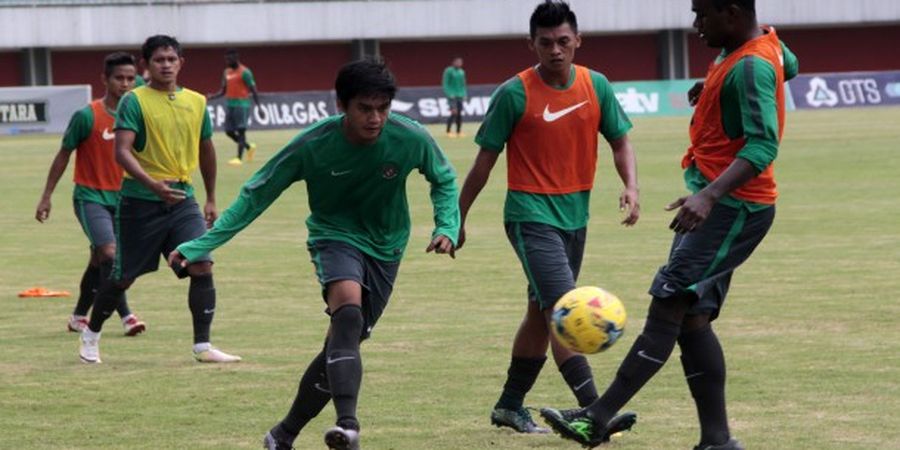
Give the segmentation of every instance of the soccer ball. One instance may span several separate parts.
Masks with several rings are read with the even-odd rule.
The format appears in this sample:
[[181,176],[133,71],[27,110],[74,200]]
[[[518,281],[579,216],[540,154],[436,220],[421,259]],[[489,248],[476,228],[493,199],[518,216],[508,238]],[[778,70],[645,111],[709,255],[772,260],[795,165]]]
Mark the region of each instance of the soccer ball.
[[554,306],[551,322],[552,333],[558,341],[571,350],[581,353],[592,354],[605,350],[614,344],[623,334],[626,320],[626,313],[622,301],[614,295],[598,287],[581,287],[572,290],[561,297]]

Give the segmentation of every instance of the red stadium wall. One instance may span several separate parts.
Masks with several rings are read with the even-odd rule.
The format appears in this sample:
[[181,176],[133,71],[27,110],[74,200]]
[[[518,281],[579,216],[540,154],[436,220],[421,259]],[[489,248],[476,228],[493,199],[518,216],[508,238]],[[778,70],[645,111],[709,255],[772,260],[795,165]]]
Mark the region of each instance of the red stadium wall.
[[[524,37],[519,39],[496,39],[441,41],[381,41],[381,52],[403,86],[440,85],[442,71],[456,55],[464,57],[469,84],[498,84],[536,61]],[[895,52],[894,43],[900,42],[900,25],[874,27],[779,30],[780,34],[800,59],[801,71],[805,73],[874,70],[900,70],[900,59],[888,57]],[[328,90],[332,88],[335,73],[351,56],[350,42],[321,44],[301,44],[239,47],[242,61],[252,68],[262,91]],[[576,55],[576,62],[603,72],[613,81],[658,79],[660,72],[656,33],[586,36]],[[52,50],[53,84],[92,84],[97,95],[102,91],[99,74],[102,70],[102,57],[111,50]],[[219,90],[224,48],[186,48],[186,65],[180,78],[184,85],[204,93]],[[687,38],[691,77],[702,77],[717,52],[706,47],[693,33]],[[18,52],[0,52],[0,85],[16,85],[21,81]],[[136,55],[138,49],[129,49]]]
[[16,86],[21,83],[20,60],[19,52],[0,52],[0,86]]
[[[499,83],[520,71],[536,63],[536,56],[528,48],[525,37],[519,39],[444,41],[381,42],[381,53],[396,75],[401,85],[412,86],[440,85],[442,72],[455,55],[463,57],[468,84],[484,84]],[[575,62],[602,72],[613,81],[648,79],[656,79],[659,73],[655,34],[584,36],[581,47],[576,51]]]
[[[251,68],[261,91],[327,90],[333,88],[334,77],[339,67],[350,59],[350,44],[297,45],[275,45],[267,47],[238,47],[242,62]],[[100,78],[103,69],[102,62],[105,55],[114,50],[90,50],[84,51],[54,50],[52,56],[53,84],[92,84],[94,97],[101,95],[103,88]],[[185,64],[179,76],[181,84],[202,93],[219,91],[224,63],[223,56],[225,48],[188,48],[184,50]],[[140,49],[125,49],[138,57]]]
[[[791,29],[779,29],[778,34],[789,48],[798,56],[801,73],[861,71],[900,70],[900,58],[888,56],[896,53],[896,46],[900,39],[900,25],[847,28]],[[708,48],[697,37],[695,33],[688,36],[689,43],[690,71],[692,77],[703,77],[710,63],[719,52]]]

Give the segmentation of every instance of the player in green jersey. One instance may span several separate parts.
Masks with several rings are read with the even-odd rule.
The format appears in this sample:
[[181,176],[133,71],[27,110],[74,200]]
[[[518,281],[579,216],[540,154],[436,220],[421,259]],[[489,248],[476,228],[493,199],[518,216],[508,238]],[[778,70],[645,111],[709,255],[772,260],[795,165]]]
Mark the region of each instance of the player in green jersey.
[[308,246],[331,320],[324,347],[303,374],[296,397],[286,417],[265,435],[264,444],[267,449],[289,449],[302,428],[333,399],[337,415],[336,425],[325,433],[325,443],[332,449],[359,449],[359,422],[355,411],[362,373],[360,342],[367,338],[387,305],[411,229],[406,193],[407,176],[414,170],[421,172],[431,185],[435,227],[426,251],[453,255],[460,224],[455,171],[443,152],[424,128],[410,119],[389,113],[396,88],[393,76],[382,63],[367,60],[350,63],[339,71],[335,84],[341,114],[323,120],[299,134],[261,168],[242,188],[239,196],[204,236],[179,246],[169,256],[170,264],[177,265],[192,262],[225,243],[254,220],[288,187],[301,180],[306,182],[310,214],[307,220]]
[[[462,117],[462,110],[463,102],[467,96],[465,72],[463,68],[463,61],[462,57],[455,57],[451,65],[444,69],[442,80],[442,87],[445,95],[450,105],[451,114],[447,121],[446,132],[448,136],[452,138],[465,136],[461,133]],[[456,122],[456,133],[451,133],[451,125]]]
[[785,97],[784,81],[795,77],[799,66],[797,59],[777,37],[774,28],[758,26],[754,0],[691,0],[698,36],[710,47],[723,50],[711,66],[703,84],[697,84],[688,94],[689,101],[696,106],[689,130],[691,145],[682,161],[685,183],[691,195],[682,196],[665,208],[678,211],[669,226],[675,233],[666,264],[660,267],[648,290],[652,297],[643,329],[620,365],[612,382],[600,397],[585,408],[569,410],[543,408],[540,413],[561,436],[590,448],[609,440],[613,428],[633,414],[617,414],[667,362],[677,342],[684,376],[694,401],[700,428],[700,440],[694,450],[743,450],[744,446],[730,434],[725,399],[726,369],[723,351],[711,323],[717,318],[728,293],[733,274],[763,240],[774,221],[777,194],[773,168],[784,127]]
[[[61,147],[51,165],[43,194],[36,210],[36,219],[42,223],[49,218],[51,210],[51,196],[57,184],[67,167],[71,154],[76,152],[73,200],[76,216],[90,242],[90,259],[81,280],[79,298],[67,325],[68,331],[81,332],[89,325],[87,315],[101,281],[110,275],[116,250],[114,230],[114,220],[123,170],[115,161],[112,129],[116,110],[121,97],[131,90],[135,81],[136,64],[133,56],[123,52],[116,52],[105,56],[102,81],[105,87],[104,96],[76,112],[72,117],[64,135]],[[146,325],[131,313],[127,301],[123,296],[117,309],[127,336],[134,336],[144,331]]]
[[227,135],[238,145],[236,157],[229,160],[229,165],[241,165],[245,149],[247,152],[247,162],[252,161],[255,154],[256,144],[247,142],[246,135],[246,129],[251,110],[250,96],[255,104],[259,104],[256,82],[250,69],[245,66],[240,62],[237,49],[228,49],[225,53],[225,63],[226,67],[223,72],[221,88],[219,92],[209,95],[208,99],[214,99],[224,95],[226,99],[226,107],[225,130]]
[[[550,335],[551,315],[556,301],[576,286],[585,249],[591,192],[595,182],[600,135],[607,142],[622,185],[618,206],[626,213],[622,225],[632,226],[639,220],[640,212],[636,159],[628,135],[632,124],[618,102],[607,78],[600,73],[574,63],[581,42],[576,15],[565,2],[547,0],[537,6],[530,19],[530,46],[540,63],[525,69],[498,87],[492,98],[486,117],[475,138],[480,149],[462,188],[460,206],[463,223],[502,152],[506,153],[508,190],[504,210],[504,225],[513,248],[520,260],[528,282],[525,314],[514,338],[506,381],[490,416],[492,424],[524,433],[545,433],[550,430],[537,426],[524,404],[546,361],[549,346],[556,367],[580,405],[588,405],[598,397],[588,359],[566,348]],[[461,229],[459,247],[466,243],[465,225]]]
[[[151,84],[133,90],[120,100],[115,125],[115,158],[125,171],[116,217],[117,253],[111,276],[103,282],[98,290],[89,325],[81,334],[80,358],[86,363],[100,363],[99,343],[102,326],[126,291],[139,276],[157,270],[161,254],[166,256],[179,244],[202,235],[218,216],[215,201],[216,157],[212,139],[212,128],[204,96],[178,85],[177,76],[184,62],[180,43],[170,36],[156,35],[147,39],[142,48],[142,57],[151,74]],[[211,255],[205,253],[188,266],[173,268],[179,278],[190,278],[188,305],[192,316],[194,357],[199,362],[222,363],[240,361],[240,357],[223,352],[210,345],[210,329],[216,307],[216,294],[213,280]],[[206,201],[201,211],[193,194],[192,175],[199,166],[206,192]]]

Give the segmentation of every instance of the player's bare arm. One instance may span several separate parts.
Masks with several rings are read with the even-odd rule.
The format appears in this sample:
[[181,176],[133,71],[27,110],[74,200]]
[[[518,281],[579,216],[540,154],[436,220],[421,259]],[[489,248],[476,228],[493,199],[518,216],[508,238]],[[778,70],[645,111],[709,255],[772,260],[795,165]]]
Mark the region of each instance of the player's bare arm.
[[693,230],[704,222],[715,203],[724,196],[748,182],[758,174],[753,165],[745,159],[736,158],[722,174],[705,188],[693,195],[682,197],[667,206],[666,211],[680,209],[668,228],[678,233],[685,233]]
[[67,167],[71,155],[71,151],[61,147],[51,164],[49,171],[45,187],[36,209],[35,218],[42,223],[48,219],[52,207],[51,202],[51,197],[59,180],[65,171]]
[[217,170],[215,148],[211,139],[205,139],[200,142],[199,153],[199,163],[201,174],[203,178],[207,198],[204,207],[204,214],[207,224],[207,228],[211,228],[213,224],[218,217],[218,213],[216,207],[216,202],[215,191]]
[[186,198],[186,193],[182,190],[172,188],[170,184],[177,182],[179,180],[156,180],[149,176],[143,169],[140,164],[131,152],[135,140],[136,132],[129,130],[116,130],[115,135],[115,155],[117,163],[131,176],[156,194],[161,199],[168,204],[172,204],[177,203]]
[[459,235],[456,249],[461,249],[464,244],[466,238],[465,231],[465,221],[470,208],[488,180],[491,172],[499,156],[499,152],[489,150],[482,148],[479,152],[473,165],[467,176],[461,191],[459,203],[461,221]]
[[639,189],[637,178],[637,167],[635,154],[626,134],[619,138],[609,143],[613,153],[615,167],[623,183],[624,188],[619,198],[619,209],[625,213],[625,217],[621,223],[627,226],[633,226],[639,220],[640,214]]

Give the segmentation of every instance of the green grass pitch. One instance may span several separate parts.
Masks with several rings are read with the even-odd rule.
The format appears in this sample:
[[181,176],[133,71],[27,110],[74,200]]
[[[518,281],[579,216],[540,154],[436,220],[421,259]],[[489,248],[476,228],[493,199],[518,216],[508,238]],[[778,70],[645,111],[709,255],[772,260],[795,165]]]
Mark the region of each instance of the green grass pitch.
[[[286,413],[305,365],[319,349],[327,320],[305,244],[306,197],[303,183],[289,190],[263,216],[215,255],[218,308],[213,329],[214,344],[245,357],[242,363],[227,366],[199,365],[190,358],[191,326],[186,301],[187,284],[164,271],[142,276],[128,294],[133,310],[149,323],[147,333],[136,338],[123,337],[115,317],[107,325],[102,343],[103,365],[86,367],[77,360],[77,336],[64,330],[75,299],[17,299],[16,292],[34,285],[77,292],[88,246],[71,211],[71,167],[55,193],[50,223],[41,225],[32,218],[50,162],[59,145],[59,136],[0,137],[0,423],[0,448],[257,449],[264,433]],[[722,317],[714,323],[727,353],[730,421],[735,435],[751,449],[900,449],[900,303],[896,296],[900,289],[900,108],[790,113],[776,172],[781,195],[775,225],[755,255],[737,272]],[[577,449],[555,436],[521,436],[489,426],[489,413],[504,381],[511,340],[524,309],[525,280],[501,225],[506,169],[501,162],[468,218],[468,243],[455,260],[423,253],[432,225],[425,179],[413,172],[408,183],[414,230],[389,309],[363,350],[365,371],[359,411],[366,449]],[[687,118],[636,119],[631,137],[638,155],[643,215],[635,229],[622,228],[617,205],[619,186],[607,147],[603,144],[581,283],[602,286],[622,298],[630,315],[625,338],[609,351],[589,357],[599,387],[605,387],[641,328],[648,301],[646,290],[657,267],[664,262],[671,237],[664,205],[684,193],[678,162],[687,143]],[[668,364],[627,407],[640,415],[634,431],[614,440],[610,449],[687,449],[697,443],[698,431],[693,407],[675,351]],[[235,149],[222,133],[215,136],[219,157],[218,201],[223,210],[260,162],[236,168],[225,165]],[[527,399],[528,405],[570,407],[574,400],[551,362]],[[464,125],[469,138],[445,139],[440,126],[431,128],[457,168],[461,183],[475,156],[474,124]],[[334,421],[330,405],[298,438],[297,448],[322,448],[321,433]],[[250,132],[259,147],[257,161],[266,160],[296,132]]]

